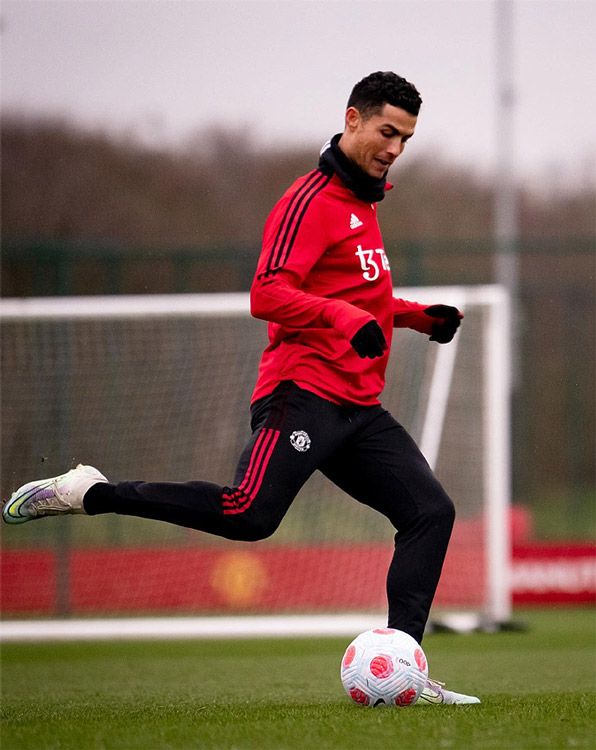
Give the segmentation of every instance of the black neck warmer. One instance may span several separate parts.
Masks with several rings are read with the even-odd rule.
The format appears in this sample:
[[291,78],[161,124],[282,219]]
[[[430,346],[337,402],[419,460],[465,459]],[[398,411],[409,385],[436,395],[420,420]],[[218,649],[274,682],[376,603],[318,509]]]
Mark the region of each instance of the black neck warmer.
[[342,134],[336,134],[331,140],[328,145],[321,153],[319,164],[319,169],[326,174],[336,174],[342,181],[359,199],[369,203],[378,202],[384,199],[386,182],[385,178],[375,178],[370,176],[344,154],[338,144]]

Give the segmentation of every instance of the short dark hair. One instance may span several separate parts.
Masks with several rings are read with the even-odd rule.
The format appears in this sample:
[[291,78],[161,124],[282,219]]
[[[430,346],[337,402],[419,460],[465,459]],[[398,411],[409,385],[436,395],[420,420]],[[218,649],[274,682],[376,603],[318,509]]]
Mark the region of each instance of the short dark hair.
[[390,71],[384,72],[379,71],[370,74],[357,83],[354,87],[348,100],[347,107],[355,107],[366,118],[378,113],[386,103],[403,109],[414,116],[418,115],[422,101],[420,95],[415,86],[402,77]]

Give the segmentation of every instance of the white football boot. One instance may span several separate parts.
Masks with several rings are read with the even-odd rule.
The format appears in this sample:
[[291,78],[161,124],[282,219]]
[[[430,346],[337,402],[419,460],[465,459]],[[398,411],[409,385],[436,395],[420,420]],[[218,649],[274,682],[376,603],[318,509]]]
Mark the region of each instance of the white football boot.
[[76,468],[56,477],[31,482],[24,485],[14,492],[11,497],[4,505],[2,512],[3,520],[10,524],[18,524],[46,516],[66,514],[84,514],[83,498],[88,489],[93,485],[100,482],[107,482],[107,478],[94,467],[79,464]]
[[444,684],[429,678],[415,705],[436,705],[440,704],[449,705],[479,704],[481,702],[478,697],[462,694],[445,689]]

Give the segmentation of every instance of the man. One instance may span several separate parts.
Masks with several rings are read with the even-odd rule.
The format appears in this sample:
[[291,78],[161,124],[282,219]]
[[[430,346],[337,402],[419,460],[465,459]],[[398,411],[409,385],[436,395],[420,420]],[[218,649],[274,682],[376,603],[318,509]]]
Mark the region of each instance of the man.
[[[201,481],[183,483],[109,482],[95,467],[80,466],[58,477],[28,483],[15,492],[2,510],[7,523],[20,523],[44,516],[67,513],[119,513],[170,522],[238,540],[255,541],[273,534],[305,481],[317,468],[352,497],[384,514],[397,530],[394,556],[387,575],[388,625],[421,640],[439,579],[454,519],[453,505],[410,436],[380,404],[393,327],[410,327],[443,344],[451,341],[463,317],[453,306],[429,306],[394,298],[390,271],[376,216],[376,204],[385,196],[387,172],[415,131],[421,100],[416,87],[394,73],[377,71],[355,85],[348,102],[343,133],[335,136],[322,150],[318,168],[297,180],[276,204],[266,222],[262,250],[251,292],[251,314],[269,322],[269,344],[263,354],[251,404],[252,436],[240,458],[232,487]],[[430,680],[419,702],[440,703],[477,703],[479,699],[446,690]]]

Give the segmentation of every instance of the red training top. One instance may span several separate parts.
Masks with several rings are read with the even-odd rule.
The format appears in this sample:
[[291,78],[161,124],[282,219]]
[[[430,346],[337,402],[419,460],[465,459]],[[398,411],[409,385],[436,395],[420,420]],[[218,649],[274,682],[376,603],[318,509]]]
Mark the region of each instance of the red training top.
[[265,224],[262,250],[251,290],[251,313],[255,317],[269,321],[269,344],[263,353],[252,401],[267,395],[283,380],[292,380],[299,386],[337,404],[375,405],[384,386],[389,349],[379,359],[360,358],[349,341],[364,324],[376,318],[390,347],[393,327],[408,327],[430,335],[433,320],[423,313],[424,304],[393,298],[391,275],[377,219],[376,205],[357,198],[335,174],[329,175],[317,169],[296,180],[274,207]]

